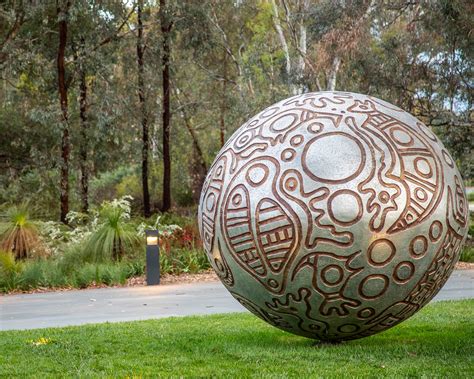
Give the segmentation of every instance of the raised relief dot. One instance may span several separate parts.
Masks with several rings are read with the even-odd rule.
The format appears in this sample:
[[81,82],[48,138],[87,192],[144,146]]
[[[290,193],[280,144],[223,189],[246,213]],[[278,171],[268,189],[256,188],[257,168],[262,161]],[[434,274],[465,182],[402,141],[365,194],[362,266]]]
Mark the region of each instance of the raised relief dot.
[[389,201],[390,197],[388,193],[389,192],[383,191],[381,191],[378,196],[380,201],[385,204],[386,203]]
[[296,179],[292,177],[290,178],[288,178],[285,182],[285,188],[289,191],[293,191],[297,188],[298,184]]
[[311,133],[317,134],[321,132],[323,130],[324,126],[324,125],[318,122],[314,123],[311,123],[307,128],[307,130]]

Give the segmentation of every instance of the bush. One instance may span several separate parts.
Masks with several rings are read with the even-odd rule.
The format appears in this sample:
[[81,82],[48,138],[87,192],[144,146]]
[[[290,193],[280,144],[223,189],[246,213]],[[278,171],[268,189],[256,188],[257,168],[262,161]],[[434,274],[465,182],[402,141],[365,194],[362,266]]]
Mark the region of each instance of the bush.
[[206,255],[203,249],[194,249],[190,250],[186,249],[174,249],[169,254],[161,254],[160,259],[160,267],[163,274],[170,274],[195,273],[210,268],[210,265]]
[[2,221],[0,224],[0,248],[3,250],[13,252],[16,259],[23,259],[34,256],[42,256],[46,255],[46,249],[39,236],[35,223],[30,220],[28,208],[28,204],[25,203],[18,206],[12,206],[2,213]]
[[116,261],[120,260],[127,254],[133,254],[135,249],[138,249],[143,242],[133,225],[129,222],[130,218],[130,197],[125,197],[111,202],[104,202],[99,212],[97,229],[87,238],[84,247],[85,254],[90,257],[96,262],[102,262],[111,258]]
[[12,252],[0,251],[0,289],[4,292],[13,290],[19,286],[21,282],[20,274],[23,268],[23,264],[20,262],[16,262]]
[[474,191],[469,193],[467,195],[468,202],[474,202]]
[[75,272],[74,278],[71,283],[76,287],[81,288],[85,288],[94,283],[94,282],[98,282],[99,275],[98,270],[98,266],[93,264],[86,264],[81,267]]
[[460,261],[463,262],[474,263],[474,247],[472,246],[465,246],[462,251],[460,257]]

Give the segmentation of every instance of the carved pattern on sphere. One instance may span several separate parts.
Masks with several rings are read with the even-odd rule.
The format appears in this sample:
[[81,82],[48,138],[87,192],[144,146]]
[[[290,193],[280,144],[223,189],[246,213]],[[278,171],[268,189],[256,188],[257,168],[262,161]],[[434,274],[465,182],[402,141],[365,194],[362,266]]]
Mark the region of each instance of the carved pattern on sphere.
[[379,99],[359,94],[338,92],[320,92],[295,96],[271,106],[241,126],[222,148],[210,170],[203,187],[199,209],[199,225],[205,249],[216,272],[235,298],[254,314],[273,325],[293,333],[324,340],[337,340],[361,338],[388,329],[409,317],[430,301],[446,282],[454,267],[467,234],[468,206],[461,177],[450,155],[429,128],[404,111]]

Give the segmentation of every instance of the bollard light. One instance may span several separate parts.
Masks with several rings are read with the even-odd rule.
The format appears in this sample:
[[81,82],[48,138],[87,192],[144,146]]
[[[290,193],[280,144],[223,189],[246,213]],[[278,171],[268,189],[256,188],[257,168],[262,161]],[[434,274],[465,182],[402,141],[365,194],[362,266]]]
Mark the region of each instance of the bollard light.
[[146,230],[146,279],[147,285],[156,285],[160,284],[160,264],[159,253],[158,234],[158,230]]

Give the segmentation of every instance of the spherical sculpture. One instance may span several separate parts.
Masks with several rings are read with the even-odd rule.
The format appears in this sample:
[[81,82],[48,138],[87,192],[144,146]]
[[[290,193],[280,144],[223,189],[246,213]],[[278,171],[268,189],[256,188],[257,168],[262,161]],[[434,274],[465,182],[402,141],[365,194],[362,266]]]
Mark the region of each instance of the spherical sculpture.
[[199,209],[199,227],[206,251],[217,274],[231,293],[243,306],[270,324],[293,333],[317,339],[334,341],[359,338],[380,332],[408,318],[430,301],[446,281],[454,267],[467,232],[468,208],[462,180],[453,160],[436,136],[416,118],[396,107],[374,97],[344,92],[319,92],[295,96],[269,107],[239,128],[221,150],[210,170],[203,187]]

